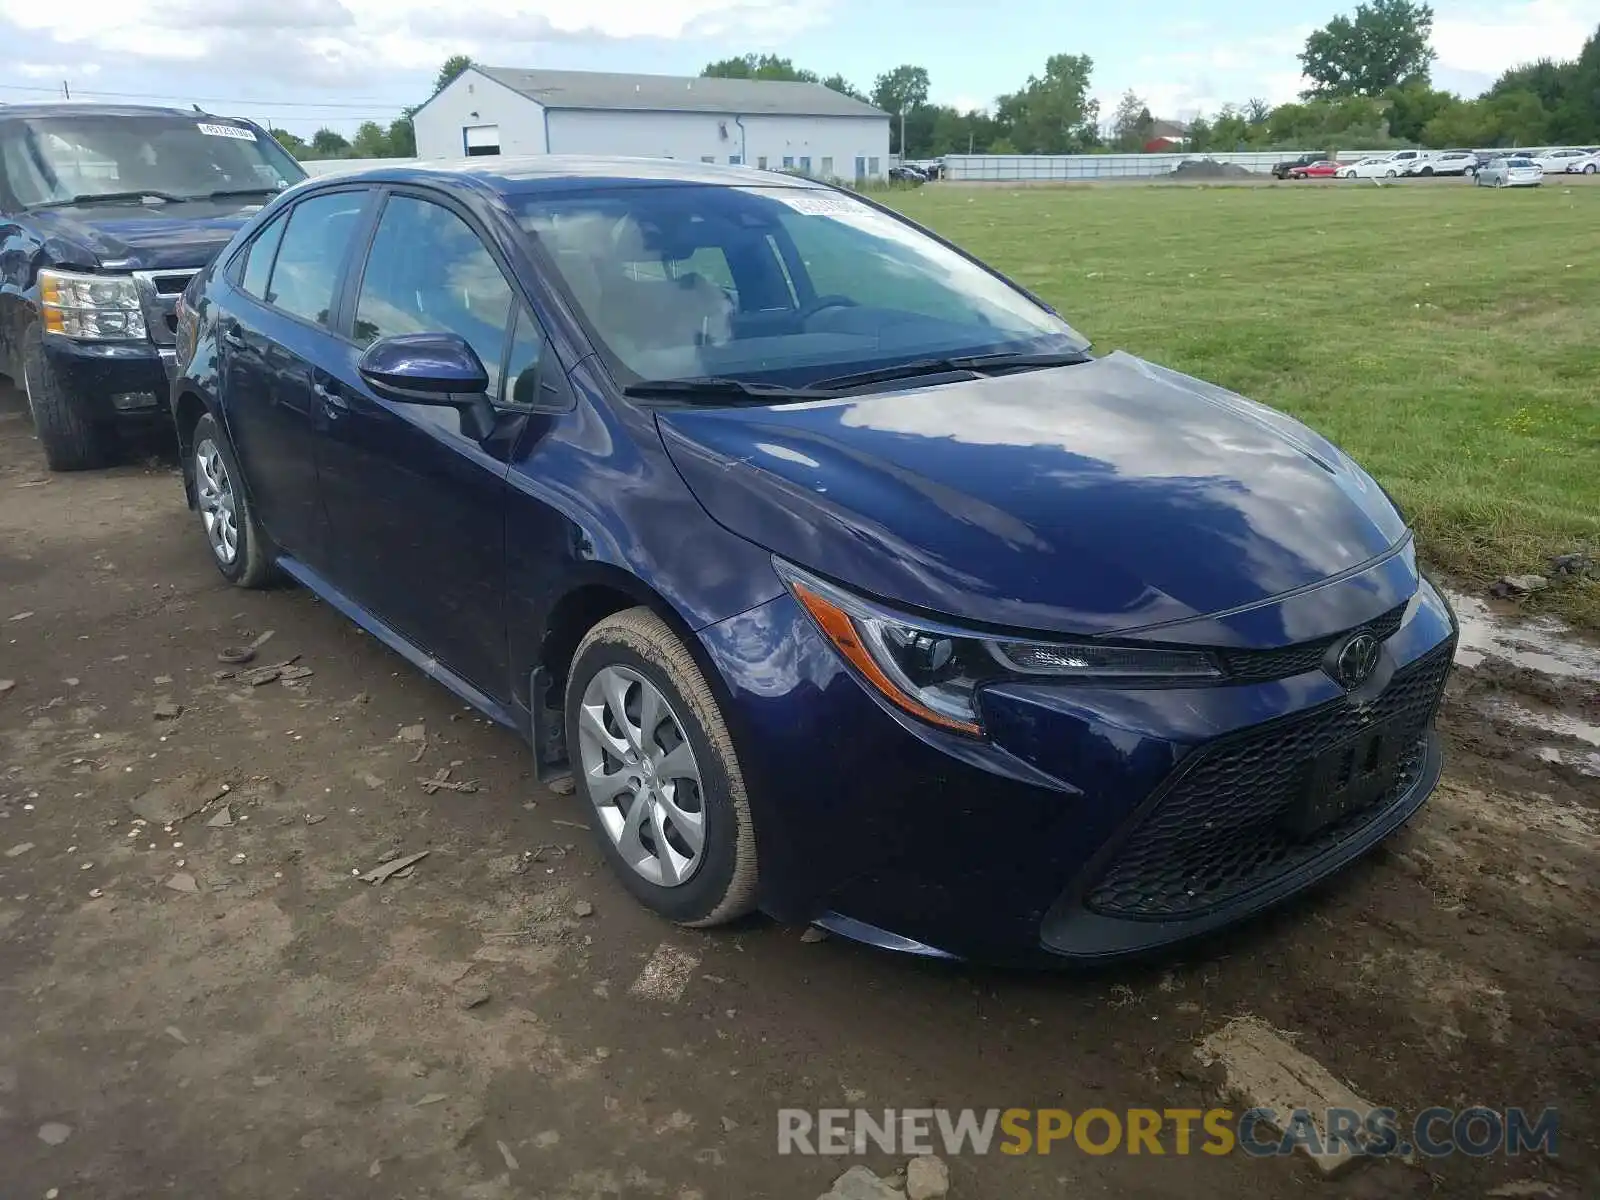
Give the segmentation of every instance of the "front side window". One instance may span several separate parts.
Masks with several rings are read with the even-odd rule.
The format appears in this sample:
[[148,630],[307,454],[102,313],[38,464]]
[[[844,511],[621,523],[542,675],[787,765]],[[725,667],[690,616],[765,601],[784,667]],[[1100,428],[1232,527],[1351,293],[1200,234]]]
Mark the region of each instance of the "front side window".
[[491,395],[497,395],[508,324],[514,302],[513,292],[492,255],[472,228],[451,210],[423,199],[399,195],[389,198],[378,223],[359,292],[355,318],[355,340],[364,347],[377,339],[406,333],[447,332],[459,334],[473,347],[489,376]]
[[0,123],[0,157],[10,189],[23,207],[84,203],[110,197],[172,202],[209,198],[215,195],[269,195],[307,177],[303,169],[273,141],[242,124],[197,113],[193,119],[174,114],[144,115],[38,115]]
[[266,302],[292,315],[327,327],[332,325],[335,288],[367,194],[361,190],[330,193],[309,198],[296,204],[289,214],[287,227],[281,237],[265,297]]
[[895,217],[846,194],[829,190],[756,186],[646,188],[573,196],[522,198],[520,217],[575,303],[614,376],[622,383],[717,376],[792,386],[921,358],[996,353],[1071,353],[1088,345],[1070,326],[1001,279]]

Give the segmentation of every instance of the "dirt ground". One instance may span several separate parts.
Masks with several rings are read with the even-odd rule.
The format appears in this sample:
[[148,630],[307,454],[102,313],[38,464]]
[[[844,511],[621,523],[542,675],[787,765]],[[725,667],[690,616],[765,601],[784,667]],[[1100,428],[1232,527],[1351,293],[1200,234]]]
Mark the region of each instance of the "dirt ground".
[[[1314,1185],[1326,1196],[1598,1196],[1600,787],[1591,738],[1599,684],[1581,647],[1554,677],[1483,655],[1456,676],[1447,708],[1448,778],[1421,815],[1387,846],[1304,902],[1175,960],[1089,975],[1006,974],[898,958],[762,921],[708,934],[673,929],[635,906],[604,872],[579,802],[533,784],[524,749],[302,590],[239,593],[214,572],[169,460],[69,477],[46,474],[18,395],[0,386],[0,681],[0,812],[0,1197],[377,1197],[812,1200],[850,1163],[776,1154],[776,1109],[783,1107],[1167,1107],[1206,1104],[1215,1085],[1191,1065],[1192,1045],[1239,1013],[1264,1017],[1372,1102],[1411,1112],[1430,1105],[1560,1108],[1559,1156],[1371,1163],[1324,1184],[1303,1159],[991,1155],[950,1160],[955,1200],[1076,1196],[1291,1197]],[[218,677],[217,651],[272,630],[258,663],[296,659],[310,676],[258,686]],[[393,852],[429,851],[410,874],[373,885],[354,878]],[[447,767],[479,790],[427,794],[417,781]],[[156,802],[206,806],[167,828]],[[1564,725],[1564,735],[1534,731],[1529,712]]]

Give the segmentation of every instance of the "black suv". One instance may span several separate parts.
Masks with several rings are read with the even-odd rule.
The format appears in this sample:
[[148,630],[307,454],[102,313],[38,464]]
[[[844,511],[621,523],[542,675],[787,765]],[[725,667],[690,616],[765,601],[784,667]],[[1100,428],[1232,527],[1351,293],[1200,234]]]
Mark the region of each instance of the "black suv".
[[1289,172],[1326,160],[1327,154],[1319,152],[1304,154],[1291,161],[1281,162],[1275,165],[1271,169],[1272,176],[1280,180],[1288,178]]
[[256,123],[194,111],[111,105],[0,105],[0,371],[22,386],[50,468],[71,471],[101,465],[109,457],[117,425],[163,420],[176,332],[175,306],[186,285],[269,198],[307,176],[297,162]]

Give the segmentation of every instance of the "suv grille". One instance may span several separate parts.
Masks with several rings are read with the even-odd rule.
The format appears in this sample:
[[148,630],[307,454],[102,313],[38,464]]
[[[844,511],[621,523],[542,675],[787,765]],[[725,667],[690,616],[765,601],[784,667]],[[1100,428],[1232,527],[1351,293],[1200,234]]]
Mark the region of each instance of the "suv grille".
[[1331,647],[1359,630],[1370,632],[1381,642],[1387,640],[1400,628],[1407,606],[1403,603],[1366,624],[1335,635],[1286,647],[1267,650],[1219,650],[1215,652],[1232,680],[1240,682],[1264,682],[1291,677],[1318,668]]
[[179,298],[199,269],[133,272],[151,341],[158,346],[175,346],[177,326],[176,307]]
[[[1086,907],[1109,916],[1154,919],[1193,917],[1219,907],[1323,853],[1372,821],[1415,785],[1425,761],[1427,735],[1455,651],[1453,638],[1395,675],[1389,687],[1372,703],[1368,722],[1345,699],[1212,744],[1185,761],[1169,791],[1135,825],[1085,898]],[[1321,753],[1363,733],[1379,730],[1399,749],[1398,768],[1388,789],[1366,805],[1303,837],[1284,820],[1309,783],[1313,762]]]

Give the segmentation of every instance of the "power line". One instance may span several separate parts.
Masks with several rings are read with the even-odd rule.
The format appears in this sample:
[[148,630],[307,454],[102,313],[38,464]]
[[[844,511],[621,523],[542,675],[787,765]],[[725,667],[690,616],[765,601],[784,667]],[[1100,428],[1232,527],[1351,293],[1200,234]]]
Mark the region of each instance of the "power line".
[[[318,110],[357,110],[368,116],[373,106],[397,114],[407,106],[370,98],[363,103],[287,101],[278,101],[255,98],[244,99],[199,96],[177,93],[157,93],[78,89],[74,89],[76,95],[115,98],[179,101],[183,103],[201,103],[260,108],[298,108]],[[17,91],[58,95],[61,88],[0,84],[0,90]]]

